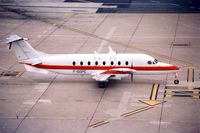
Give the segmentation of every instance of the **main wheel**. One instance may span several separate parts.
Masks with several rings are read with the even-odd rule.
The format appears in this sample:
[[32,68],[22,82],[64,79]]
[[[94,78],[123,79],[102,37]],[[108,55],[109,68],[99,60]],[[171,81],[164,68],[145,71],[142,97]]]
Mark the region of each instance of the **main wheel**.
[[99,88],[105,88],[106,86],[106,82],[99,82]]
[[175,81],[174,79],[174,84],[179,84],[179,80],[177,78]]

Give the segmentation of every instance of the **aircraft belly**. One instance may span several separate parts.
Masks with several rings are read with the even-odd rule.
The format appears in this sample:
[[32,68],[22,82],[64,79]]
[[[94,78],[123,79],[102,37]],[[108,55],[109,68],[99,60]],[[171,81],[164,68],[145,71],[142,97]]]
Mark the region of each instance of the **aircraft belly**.
[[165,71],[137,71],[136,70],[135,75],[153,75],[166,74],[175,73],[176,71],[167,70]]

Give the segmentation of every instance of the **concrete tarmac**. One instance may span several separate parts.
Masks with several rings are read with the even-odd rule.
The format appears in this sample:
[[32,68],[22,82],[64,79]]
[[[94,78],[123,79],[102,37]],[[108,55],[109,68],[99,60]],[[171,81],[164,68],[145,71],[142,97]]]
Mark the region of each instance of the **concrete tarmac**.
[[[0,8],[0,66],[1,70],[0,83],[0,133],[53,133],[57,132],[62,133],[116,133],[133,132],[142,133],[146,132],[153,133],[198,133],[200,130],[200,115],[199,111],[200,107],[199,92],[195,93],[193,91],[186,96],[187,89],[199,91],[200,74],[199,69],[200,48],[199,44],[200,40],[200,14],[144,14],[140,13],[134,14],[88,14],[56,13],[14,12]],[[24,66],[18,63],[14,53],[8,50],[5,43],[7,36],[14,34],[29,38],[29,43],[36,49],[48,53],[58,53],[62,54],[73,53],[93,53],[93,51],[97,51],[104,53],[108,51],[108,46],[121,53],[147,53],[162,61],[168,62],[185,68],[179,72],[180,85],[176,86],[173,85],[174,75],[142,76],[134,76],[134,82],[132,83],[129,76],[120,81],[110,81],[108,87],[104,89],[100,89],[97,84],[92,78],[92,76],[68,75],[51,74],[45,75],[25,71]],[[154,83],[160,84],[156,97],[158,101],[164,102],[151,108],[136,112],[134,111],[148,106],[138,100],[148,100]],[[4,75],[8,71],[21,72],[16,76]],[[177,91],[176,95],[166,95],[170,88],[178,90],[171,92],[174,93]],[[122,114],[132,112],[136,113],[124,118]],[[91,125],[102,121],[106,123],[95,127]],[[194,74],[188,74],[188,67],[194,69]],[[186,91],[179,91],[184,88]],[[179,96],[184,93],[185,95]]]

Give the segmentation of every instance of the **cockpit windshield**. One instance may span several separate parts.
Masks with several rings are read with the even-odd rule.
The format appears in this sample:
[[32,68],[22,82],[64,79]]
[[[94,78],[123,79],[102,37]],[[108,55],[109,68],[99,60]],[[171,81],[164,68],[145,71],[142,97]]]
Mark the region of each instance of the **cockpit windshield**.
[[158,60],[156,59],[153,60],[155,61],[153,62],[158,63]]
[[148,64],[157,64],[159,61],[156,59],[152,60],[154,61],[149,60],[147,63]]

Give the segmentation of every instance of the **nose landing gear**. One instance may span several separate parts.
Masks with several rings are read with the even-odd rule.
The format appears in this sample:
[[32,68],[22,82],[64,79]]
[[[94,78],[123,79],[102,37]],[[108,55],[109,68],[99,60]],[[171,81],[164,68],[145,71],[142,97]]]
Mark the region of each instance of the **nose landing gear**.
[[179,80],[177,79],[175,79],[174,82],[174,84],[179,84]]
[[179,74],[175,73],[175,77],[174,84],[179,84],[178,75]]

